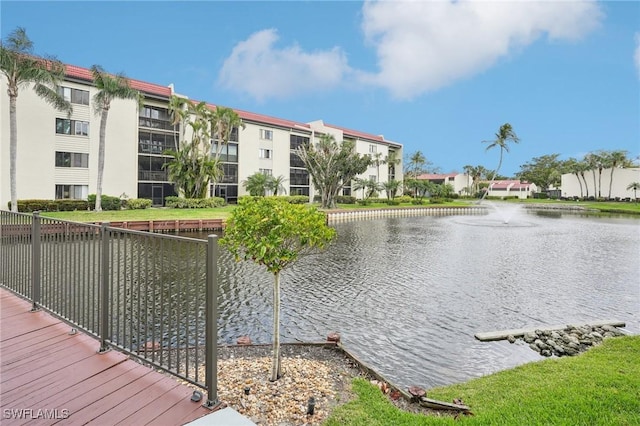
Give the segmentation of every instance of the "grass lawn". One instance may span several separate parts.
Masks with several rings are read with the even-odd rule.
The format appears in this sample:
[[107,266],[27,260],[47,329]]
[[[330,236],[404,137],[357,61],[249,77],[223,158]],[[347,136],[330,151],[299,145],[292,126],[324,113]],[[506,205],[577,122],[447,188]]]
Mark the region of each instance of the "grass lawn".
[[141,220],[190,219],[206,219],[227,218],[235,207],[235,204],[222,207],[202,209],[183,209],[161,208],[153,208],[137,210],[104,211],[100,212],[88,211],[56,212],[42,212],[40,216],[79,222],[129,221]]
[[456,385],[428,390],[427,397],[445,401],[461,398],[472,410],[474,416],[462,416],[458,419],[430,417],[405,412],[398,409],[375,387],[362,379],[354,379],[353,386],[357,398],[335,409],[325,425],[329,426],[358,425],[451,425],[455,424],[486,425],[640,425],[640,335],[606,339],[603,344],[575,357],[554,358],[528,364]]
[[[43,212],[41,216],[80,222],[90,222],[119,221],[181,219],[206,219],[227,218],[236,205],[229,205],[223,207],[204,209],[186,209],[152,208],[140,210],[105,211],[98,213],[91,211],[53,212]],[[507,201],[512,203],[577,205],[588,208],[597,209],[604,213],[640,214],[640,203],[592,202],[580,202],[549,200],[513,200]],[[471,199],[463,199],[439,204],[432,204],[427,201],[422,205],[417,206],[408,203],[397,206],[389,206],[384,203],[373,203],[367,206],[362,206],[358,204],[339,204],[337,208],[347,210],[362,209],[428,207],[463,207],[475,204],[479,200]],[[315,206],[320,207],[316,202]]]

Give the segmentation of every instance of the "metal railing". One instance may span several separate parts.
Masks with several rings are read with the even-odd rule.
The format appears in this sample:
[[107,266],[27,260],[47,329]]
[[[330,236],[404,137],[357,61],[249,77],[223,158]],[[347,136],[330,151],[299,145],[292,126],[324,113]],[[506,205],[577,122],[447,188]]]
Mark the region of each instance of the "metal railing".
[[100,353],[115,348],[208,391],[205,407],[217,406],[217,236],[209,236],[207,241],[176,236],[115,228],[107,224],[97,225],[78,223],[41,217],[36,211],[33,215],[0,211],[0,285],[31,301],[35,311],[41,308],[100,340]]

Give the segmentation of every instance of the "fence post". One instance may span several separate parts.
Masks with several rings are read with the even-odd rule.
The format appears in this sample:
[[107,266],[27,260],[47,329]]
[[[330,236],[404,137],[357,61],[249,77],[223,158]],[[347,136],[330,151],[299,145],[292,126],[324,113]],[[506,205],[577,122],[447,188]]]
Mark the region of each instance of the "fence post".
[[97,353],[104,353],[110,350],[106,340],[110,340],[111,336],[108,336],[109,322],[110,293],[109,288],[110,275],[109,277],[110,270],[109,266],[110,256],[109,226],[109,222],[103,222],[101,228],[102,245],[101,250],[100,284],[101,291],[100,292],[101,299],[100,314],[100,347]]
[[32,241],[31,272],[32,294],[32,305],[31,312],[36,312],[40,310],[39,305],[41,302],[41,272],[40,268],[41,264],[41,219],[39,211],[33,212],[32,233],[31,237]]
[[206,358],[205,383],[207,390],[207,399],[203,406],[209,409],[216,409],[220,404],[217,393],[217,364],[218,350],[217,343],[218,337],[217,322],[218,312],[217,297],[218,293],[217,284],[217,270],[218,244],[216,235],[209,235],[207,245],[206,290],[206,348],[205,346]]

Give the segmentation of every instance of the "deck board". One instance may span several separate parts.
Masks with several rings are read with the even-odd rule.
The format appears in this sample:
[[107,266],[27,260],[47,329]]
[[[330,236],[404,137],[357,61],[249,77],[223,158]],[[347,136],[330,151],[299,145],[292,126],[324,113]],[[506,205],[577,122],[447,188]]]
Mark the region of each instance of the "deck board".
[[[192,389],[172,378],[130,359],[125,355],[113,350],[103,354],[97,353],[99,341],[81,332],[70,335],[71,326],[44,311],[30,312],[31,303],[0,287],[0,410],[3,414],[2,425],[72,425],[77,424],[116,425],[183,425],[211,412],[200,405],[190,401]],[[39,409],[58,410],[59,418],[5,418],[5,410],[29,410],[36,414]],[[68,410],[68,418],[62,419],[63,410]]]

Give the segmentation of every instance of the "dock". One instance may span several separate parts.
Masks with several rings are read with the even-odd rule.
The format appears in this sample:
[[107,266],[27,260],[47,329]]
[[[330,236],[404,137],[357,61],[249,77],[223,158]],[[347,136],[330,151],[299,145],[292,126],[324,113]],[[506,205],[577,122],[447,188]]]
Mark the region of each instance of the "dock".
[[543,325],[531,328],[526,328],[487,332],[480,332],[475,334],[475,339],[482,341],[495,341],[507,339],[508,336],[521,337],[528,333],[533,333],[537,330],[547,330],[551,331],[558,330],[562,330],[568,327],[569,325],[577,327],[587,325],[594,327],[600,327],[606,325],[620,328],[626,326],[626,323],[622,321],[608,320],[596,321],[583,324],[568,324],[552,326],[545,326]]

